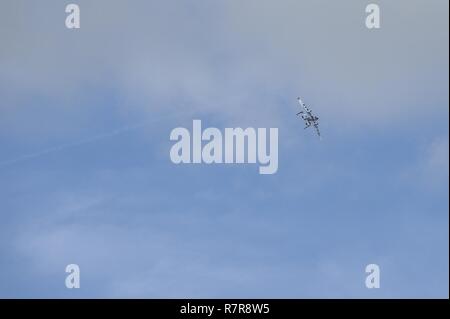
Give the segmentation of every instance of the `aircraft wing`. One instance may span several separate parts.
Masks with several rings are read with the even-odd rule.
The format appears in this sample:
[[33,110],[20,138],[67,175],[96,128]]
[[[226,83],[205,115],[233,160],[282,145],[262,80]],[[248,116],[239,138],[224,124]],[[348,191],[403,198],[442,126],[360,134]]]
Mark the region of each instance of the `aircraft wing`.
[[311,116],[312,116],[312,112],[311,111],[306,105],[299,97],[298,100],[298,101],[300,105],[304,110],[305,112]]
[[318,123],[315,123],[314,126],[316,130],[317,134],[321,140],[321,136],[320,131],[318,125]]

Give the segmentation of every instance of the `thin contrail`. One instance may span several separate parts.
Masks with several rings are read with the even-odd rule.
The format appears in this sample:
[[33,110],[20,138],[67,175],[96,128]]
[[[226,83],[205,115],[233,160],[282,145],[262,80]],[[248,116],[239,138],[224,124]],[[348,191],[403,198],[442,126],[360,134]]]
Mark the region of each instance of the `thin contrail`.
[[[10,160],[0,161],[0,168],[8,166],[24,161],[40,157],[48,154],[58,152],[70,148],[78,146],[95,142],[100,140],[118,135],[128,131],[140,128],[144,126],[171,116],[167,116],[165,117],[159,118],[152,121],[147,121],[139,123],[132,125],[128,125],[114,130],[106,133],[100,134],[80,140],[73,142],[52,147],[18,157]],[[176,115],[181,115],[188,112],[177,113]]]

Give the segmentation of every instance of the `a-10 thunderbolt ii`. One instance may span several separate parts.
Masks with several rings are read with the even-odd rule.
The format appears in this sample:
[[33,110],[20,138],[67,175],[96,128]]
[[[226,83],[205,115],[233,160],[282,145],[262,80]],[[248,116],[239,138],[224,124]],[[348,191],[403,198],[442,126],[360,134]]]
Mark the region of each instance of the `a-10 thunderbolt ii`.
[[295,115],[299,115],[301,116],[305,123],[305,127],[304,129],[308,128],[312,125],[316,130],[317,134],[321,140],[321,136],[319,128],[319,121],[318,123],[319,118],[312,113],[312,112],[301,99],[299,96],[297,99],[302,109],[303,110],[299,112]]

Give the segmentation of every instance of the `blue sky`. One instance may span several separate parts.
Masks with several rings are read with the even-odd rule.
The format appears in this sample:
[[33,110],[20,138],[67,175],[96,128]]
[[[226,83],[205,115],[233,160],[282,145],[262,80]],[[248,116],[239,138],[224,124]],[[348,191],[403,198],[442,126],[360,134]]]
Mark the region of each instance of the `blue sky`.
[[[328,1],[198,1],[181,4],[175,1],[77,1],[81,9],[81,30],[66,30],[64,6],[60,1],[3,1],[0,19],[0,177],[0,297],[230,297],[313,298],[448,297],[448,1],[379,1],[382,17],[380,30],[367,30],[364,24],[366,3],[351,1],[341,4]],[[256,165],[174,165],[170,160],[170,131],[176,127],[192,127],[192,119],[201,119],[204,127],[279,127],[279,169],[275,175],[259,175]],[[321,118],[322,142],[297,119],[296,96],[300,95]],[[64,286],[66,264],[77,263],[81,269],[81,288],[69,290]],[[381,289],[366,289],[364,267],[373,262],[381,267]]]

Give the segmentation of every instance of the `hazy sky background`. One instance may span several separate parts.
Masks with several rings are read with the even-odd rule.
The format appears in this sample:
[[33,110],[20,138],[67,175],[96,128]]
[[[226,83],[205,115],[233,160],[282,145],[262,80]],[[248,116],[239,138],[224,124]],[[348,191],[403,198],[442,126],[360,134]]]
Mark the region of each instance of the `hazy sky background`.
[[[0,6],[0,297],[339,297],[448,297],[449,268],[448,241],[449,125],[448,0],[423,1],[259,1],[72,1],[81,7],[81,30],[65,29],[65,5],[71,2],[3,0]],[[180,126],[191,128],[193,119],[201,119],[204,127],[279,127],[279,169],[275,175],[259,175],[257,165],[175,165],[169,160],[170,130]],[[296,117],[298,95],[321,117],[322,142]],[[372,2],[381,6],[381,30],[370,30],[365,27],[365,6]],[[381,266],[381,289],[366,289],[364,267],[372,262]],[[81,289],[68,290],[64,285],[66,264],[81,265]]]

